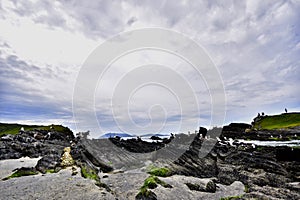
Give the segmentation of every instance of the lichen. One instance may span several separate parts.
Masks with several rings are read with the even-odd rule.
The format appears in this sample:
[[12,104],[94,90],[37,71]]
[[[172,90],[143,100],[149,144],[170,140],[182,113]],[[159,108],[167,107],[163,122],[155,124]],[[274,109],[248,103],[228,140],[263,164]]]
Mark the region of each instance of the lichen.
[[66,147],[65,149],[64,147],[64,152],[61,158],[61,165],[62,167],[66,167],[74,165],[74,161],[70,153],[71,152],[71,148],[70,147]]
[[148,173],[154,176],[165,177],[167,177],[171,175],[171,170],[165,167],[159,168],[155,167],[151,169]]

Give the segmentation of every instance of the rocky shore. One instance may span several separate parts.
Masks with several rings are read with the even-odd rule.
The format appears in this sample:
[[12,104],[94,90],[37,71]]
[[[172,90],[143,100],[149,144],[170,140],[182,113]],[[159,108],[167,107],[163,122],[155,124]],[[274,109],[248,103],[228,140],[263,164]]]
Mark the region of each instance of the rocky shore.
[[[247,131],[248,127],[244,124],[232,124],[223,129],[220,139],[215,137],[215,130],[208,131],[202,127],[197,134],[183,135],[177,135],[171,138],[150,143],[137,139],[122,140],[121,138],[111,139],[87,139],[83,133],[74,138],[73,133],[61,133],[54,130],[46,131],[41,130],[21,131],[16,135],[5,135],[0,138],[0,167],[4,166],[1,162],[11,159],[19,159],[25,157],[36,158],[36,166],[27,166],[17,165],[15,170],[9,174],[18,172],[24,175],[32,175],[15,178],[7,178],[0,181],[1,194],[4,199],[28,199],[32,198],[39,199],[49,199],[49,195],[53,197],[68,199],[184,199],[254,199],[300,199],[300,147],[266,147],[240,143],[230,142],[225,138],[242,138],[246,135],[255,139],[278,135],[282,137],[299,136],[298,129],[279,131]],[[202,157],[201,151],[208,144],[214,146]],[[73,160],[66,163],[65,158],[69,159],[68,152]],[[181,152],[178,156],[171,156]]]

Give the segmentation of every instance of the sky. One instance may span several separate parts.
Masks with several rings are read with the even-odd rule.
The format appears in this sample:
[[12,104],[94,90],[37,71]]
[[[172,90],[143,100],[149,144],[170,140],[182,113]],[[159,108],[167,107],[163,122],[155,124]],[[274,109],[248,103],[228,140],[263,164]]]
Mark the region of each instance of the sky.
[[[269,0],[263,1],[255,0],[241,1],[237,0],[221,1],[216,0],[192,1],[183,0],[173,1],[154,0],[142,1],[87,1],[65,0],[57,1],[51,0],[37,1],[0,0],[0,121],[11,123],[40,124],[61,124],[70,127],[74,132],[90,130],[94,138],[105,132],[128,132],[138,134],[153,132],[193,132],[200,125],[208,127],[219,126],[233,122],[250,122],[260,111],[270,115],[284,112],[285,107],[289,112],[300,111],[300,0]],[[120,34],[146,28],[159,28],[179,33],[195,42],[203,48],[214,64],[222,80],[226,103],[226,114],[219,123],[211,123],[212,107],[211,89],[207,86],[205,78],[196,74],[189,66],[189,64],[176,55],[164,51],[147,49],[129,53],[120,57],[113,62],[103,77],[99,78],[94,93],[93,111],[101,130],[88,123],[91,115],[74,116],[74,91],[82,68],[91,54],[106,41]],[[193,94],[178,98],[188,88],[192,88]],[[157,83],[156,77],[165,77],[166,85]],[[123,93],[127,91],[130,98],[121,102]],[[152,78],[156,80],[151,84],[141,82]],[[138,84],[129,91],[127,90],[131,82]],[[116,42],[116,47],[122,43],[122,40]],[[138,74],[143,67],[142,74]]]

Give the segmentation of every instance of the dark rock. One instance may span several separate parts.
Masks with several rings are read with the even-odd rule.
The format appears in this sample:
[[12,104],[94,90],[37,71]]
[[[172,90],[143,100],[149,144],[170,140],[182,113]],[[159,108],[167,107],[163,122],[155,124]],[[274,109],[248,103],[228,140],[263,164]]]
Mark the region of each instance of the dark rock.
[[150,139],[153,140],[163,140],[159,137],[157,136],[151,136]]
[[52,151],[56,152],[59,154],[61,153],[64,147],[70,146],[70,141],[74,138],[71,133],[62,133],[54,131],[50,132],[43,130],[35,130],[31,131],[22,131],[16,135],[12,135],[8,137],[4,137],[4,140],[0,140],[0,159],[13,159],[23,157],[37,157],[46,155]]
[[[109,139],[113,144],[117,146],[125,149],[130,152],[139,153],[147,153],[151,152],[156,151],[164,147],[165,147],[166,144],[170,143],[173,137],[169,137],[171,138],[165,138],[160,142],[152,142],[152,143],[144,141],[139,138],[135,139],[136,138],[124,140],[117,138],[109,138]],[[156,139],[156,136],[153,136],[150,138],[155,137]]]
[[190,190],[194,190],[204,192],[208,192],[212,193],[216,192],[216,185],[211,179],[210,182],[209,180],[205,186],[200,184],[190,183],[186,183],[186,184],[189,188]]
[[50,154],[45,156],[38,161],[36,166],[35,168],[39,171],[46,174],[47,170],[53,169],[51,170],[56,170],[60,163],[60,158],[62,157],[58,154]]
[[157,197],[155,193],[150,190],[146,190],[148,191],[144,193],[146,194],[140,193],[142,192],[138,193],[138,194],[135,199],[138,200],[157,200]]

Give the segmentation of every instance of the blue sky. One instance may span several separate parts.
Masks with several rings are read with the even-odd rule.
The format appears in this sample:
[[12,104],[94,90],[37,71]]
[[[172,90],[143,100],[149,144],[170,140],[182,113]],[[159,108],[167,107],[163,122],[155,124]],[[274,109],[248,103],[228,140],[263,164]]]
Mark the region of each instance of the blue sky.
[[[248,122],[260,111],[269,114],[282,113],[286,107],[289,111],[300,111],[300,19],[300,2],[296,0],[236,1],[143,1],[35,1],[13,1],[1,0],[0,8],[0,121],[36,124],[48,124],[55,123],[69,126],[75,131],[83,131],[75,128],[76,120],[73,116],[72,99],[74,86],[79,71],[82,65],[93,50],[106,40],[121,32],[143,28],[158,27],[177,31],[191,38],[204,48],[217,67],[223,80],[226,98],[226,111],[225,124],[233,121]],[[133,121],[139,126],[145,126],[150,122],[159,125],[162,121],[166,125],[161,132],[176,132],[180,120],[184,125],[183,131],[194,131],[198,126],[189,121],[194,118],[201,119],[199,123],[209,127],[216,124],[210,124],[210,108],[209,95],[205,93],[205,85],[201,79],[198,83],[193,82],[193,73],[186,70],[179,71],[189,79],[192,85],[197,85],[201,93],[199,103],[201,108],[199,117],[191,110],[188,116],[181,116],[178,112],[176,100],[166,91],[153,87],[146,88],[145,92],[137,93],[134,99],[130,102]],[[113,80],[124,72],[124,66],[159,60],[168,64],[176,61],[162,53],[142,52],[117,61],[115,70],[108,74],[105,89],[109,90]],[[112,114],[111,109],[103,100],[111,100],[110,91],[96,91],[95,95],[96,101],[95,110],[99,122],[106,132],[123,131],[115,121],[123,116]],[[90,130],[94,130],[93,136],[98,136],[97,127],[85,127]],[[126,121],[121,125],[126,129]],[[134,133],[134,126],[130,128]],[[158,104],[163,107],[154,107]]]

